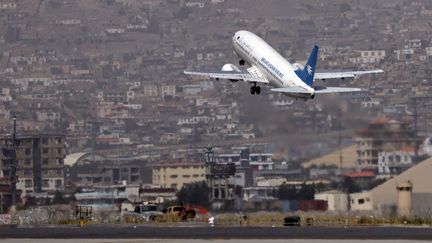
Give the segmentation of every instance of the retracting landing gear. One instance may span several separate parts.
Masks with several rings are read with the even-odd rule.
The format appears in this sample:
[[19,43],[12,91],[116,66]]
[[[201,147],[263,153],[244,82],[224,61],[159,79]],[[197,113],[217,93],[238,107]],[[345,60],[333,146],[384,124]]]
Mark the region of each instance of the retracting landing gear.
[[244,66],[245,65],[245,61],[244,60],[240,60],[239,63],[240,66]]
[[252,87],[251,85],[250,92],[252,95],[255,94],[259,95],[261,90],[261,88],[254,83],[254,84]]

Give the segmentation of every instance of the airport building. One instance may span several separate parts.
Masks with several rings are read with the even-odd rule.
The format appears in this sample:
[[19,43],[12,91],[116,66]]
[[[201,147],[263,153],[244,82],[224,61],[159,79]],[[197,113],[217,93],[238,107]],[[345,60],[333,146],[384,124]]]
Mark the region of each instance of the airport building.
[[431,215],[432,211],[430,205],[432,205],[432,180],[430,180],[430,171],[432,171],[432,157],[417,164],[398,175],[392,178],[370,190],[358,193],[353,193],[349,195],[350,199],[350,211],[375,211],[383,215],[419,216],[423,217]]
[[[393,216],[391,215],[407,216],[430,217],[432,213],[432,180],[430,180],[430,171],[432,171],[432,158],[429,158],[416,164],[381,184],[371,189],[372,190],[348,194],[344,192],[335,190],[316,193],[314,198],[317,200],[323,200],[327,202],[329,211],[372,211],[384,216]],[[354,172],[349,174],[367,175],[372,171],[365,171],[363,172]]]
[[328,209],[330,211],[341,211],[345,212],[349,210],[349,195],[346,193],[341,191],[335,190],[331,190],[333,191],[328,191],[315,194],[314,199],[317,200],[322,200],[327,201]]

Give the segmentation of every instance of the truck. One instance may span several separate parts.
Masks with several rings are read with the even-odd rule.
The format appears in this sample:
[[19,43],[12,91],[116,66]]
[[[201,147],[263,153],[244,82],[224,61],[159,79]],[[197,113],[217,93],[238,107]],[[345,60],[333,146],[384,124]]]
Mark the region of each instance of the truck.
[[143,221],[147,222],[154,221],[159,217],[163,217],[163,213],[159,210],[158,206],[154,204],[145,203],[143,204],[139,204],[134,206],[133,210],[130,211],[128,210],[123,211],[123,215],[128,221],[130,220],[134,222],[137,221]]
[[146,204],[148,205],[143,204],[145,205],[139,205],[135,206],[134,213],[141,215],[144,220],[147,221],[147,222],[156,220],[158,216],[159,217],[163,215],[163,213],[162,212],[158,210],[158,206],[153,204]]
[[163,210],[164,215],[165,213],[166,218],[175,221],[184,221],[188,220],[193,219],[195,218],[196,214],[195,210],[187,207],[181,206],[172,206]]

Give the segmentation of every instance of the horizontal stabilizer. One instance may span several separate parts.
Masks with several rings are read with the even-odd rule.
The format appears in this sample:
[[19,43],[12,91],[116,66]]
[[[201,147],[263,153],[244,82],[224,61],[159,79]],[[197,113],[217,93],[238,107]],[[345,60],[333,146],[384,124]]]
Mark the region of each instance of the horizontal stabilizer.
[[320,87],[315,89],[315,94],[332,93],[352,92],[357,92],[362,90],[360,88],[356,88],[340,87]]
[[291,93],[296,94],[294,93],[301,94],[310,94],[310,92],[304,89],[297,87],[287,87],[285,88],[277,88],[271,89],[271,91],[285,93]]

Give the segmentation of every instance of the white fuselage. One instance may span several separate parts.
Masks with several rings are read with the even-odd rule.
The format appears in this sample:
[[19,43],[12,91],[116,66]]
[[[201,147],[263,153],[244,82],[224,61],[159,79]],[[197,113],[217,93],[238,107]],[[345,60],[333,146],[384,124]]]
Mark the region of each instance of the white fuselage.
[[267,81],[276,88],[280,88],[297,87],[303,89],[309,93],[306,94],[287,94],[290,96],[301,98],[309,98],[314,95],[314,89],[303,82],[296,74],[294,66],[290,63],[262,39],[256,35],[248,31],[241,30],[235,33],[233,37],[233,42],[234,50],[240,58],[250,65],[258,69]]

